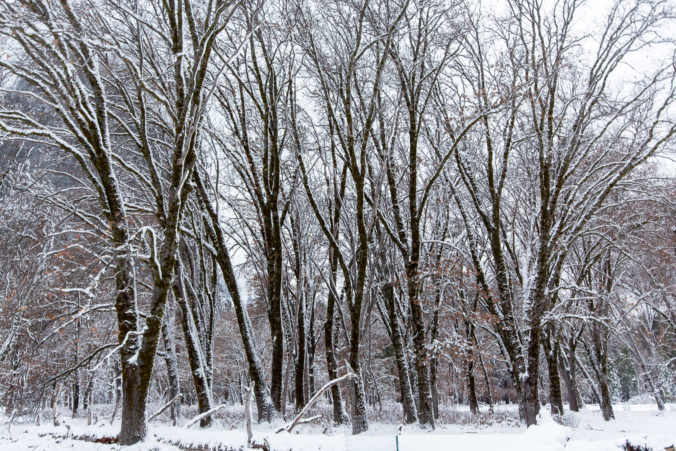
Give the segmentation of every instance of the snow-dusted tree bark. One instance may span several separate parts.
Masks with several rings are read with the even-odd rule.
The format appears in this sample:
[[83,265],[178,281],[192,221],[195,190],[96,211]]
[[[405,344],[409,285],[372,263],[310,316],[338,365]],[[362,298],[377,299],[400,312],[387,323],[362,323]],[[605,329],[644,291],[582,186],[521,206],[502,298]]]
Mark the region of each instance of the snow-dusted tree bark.
[[307,322],[309,318],[307,312],[309,299],[307,299],[309,294],[308,283],[306,271],[306,260],[304,244],[302,240],[303,235],[300,229],[301,225],[294,206],[290,214],[290,223],[292,247],[292,269],[295,279],[295,290],[293,294],[296,305],[296,347],[294,361],[294,394],[297,413],[302,410],[306,402],[306,369],[308,345],[308,338],[306,332],[308,328]]
[[563,376],[566,387],[568,397],[569,409],[574,412],[580,411],[581,401],[577,382],[576,365],[576,360],[575,356],[579,335],[572,330],[567,332],[569,333],[567,346],[561,341],[560,343],[561,349],[559,353],[560,358],[559,363],[559,367]]
[[204,225],[216,251],[215,258],[220,268],[234,307],[249,369],[249,375],[255,385],[254,389],[258,415],[258,421],[271,421],[274,407],[268,391],[265,377],[256,347],[254,334],[248,314],[241,298],[237,280],[219,218],[212,204],[201,175],[197,171],[192,175],[199,197],[201,206],[208,215],[209,222]]
[[162,336],[164,347],[164,358],[167,369],[167,377],[169,386],[168,397],[175,400],[171,406],[171,415],[172,423],[176,425],[180,417],[181,398],[175,399],[180,394],[180,384],[178,370],[178,365],[175,340],[174,311],[171,304],[169,304],[163,321],[162,330]]
[[564,413],[563,408],[563,401],[562,397],[559,366],[560,356],[559,336],[554,336],[550,328],[545,328],[544,336],[542,342],[543,347],[545,354],[545,358],[547,365],[549,380],[549,401],[552,415],[561,415]]
[[[336,314],[336,309],[340,307],[339,302],[337,278],[338,262],[337,250],[333,246],[329,246],[328,253],[328,267],[326,320],[324,326],[324,341],[327,370],[330,381],[338,378],[338,366],[335,347],[337,328],[335,324]],[[344,164],[340,171],[335,152],[335,147],[331,144],[331,160],[339,176],[334,178],[327,185],[327,195],[330,199],[329,204],[328,231],[332,240],[338,243],[340,232],[340,221],[346,186],[347,174],[347,168]],[[344,424],[349,421],[343,405],[343,401],[339,385],[331,385],[331,396],[334,424]]]
[[401,332],[399,316],[398,316],[393,286],[392,282],[385,282],[381,290],[389,324],[389,331],[395,356],[399,377],[399,388],[404,415],[406,423],[413,423],[417,421],[417,409],[410,383],[408,362],[406,354],[405,343]]
[[[213,407],[212,393],[208,376],[209,371],[203,346],[203,340],[200,339],[194,313],[189,305],[198,301],[191,296],[189,296],[185,278],[184,270],[181,262],[179,262],[176,278],[172,287],[173,294],[181,311],[181,323],[193,381],[198,404],[198,412],[201,414],[210,411]],[[200,421],[200,427],[207,427],[211,422],[211,416],[205,416]]]

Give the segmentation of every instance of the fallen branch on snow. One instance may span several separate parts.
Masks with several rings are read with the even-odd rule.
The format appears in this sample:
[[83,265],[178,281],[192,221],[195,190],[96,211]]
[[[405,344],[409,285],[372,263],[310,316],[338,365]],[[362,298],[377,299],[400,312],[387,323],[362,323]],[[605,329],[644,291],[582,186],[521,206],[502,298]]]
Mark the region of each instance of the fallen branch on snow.
[[181,397],[181,394],[178,394],[157,411],[149,417],[147,421],[151,421],[163,412],[174,403],[177,399]]
[[188,428],[189,428],[202,419],[211,415],[217,412],[226,407],[226,404],[222,404],[220,405],[200,414],[193,418],[183,427]]
[[294,419],[294,420],[275,432],[279,433],[283,431],[291,432],[296,425],[313,421],[321,417],[320,415],[308,418],[302,418],[309,409],[319,398],[323,394],[332,386],[347,380],[351,380],[355,373],[348,373],[331,381],[330,381],[321,388],[315,394]]

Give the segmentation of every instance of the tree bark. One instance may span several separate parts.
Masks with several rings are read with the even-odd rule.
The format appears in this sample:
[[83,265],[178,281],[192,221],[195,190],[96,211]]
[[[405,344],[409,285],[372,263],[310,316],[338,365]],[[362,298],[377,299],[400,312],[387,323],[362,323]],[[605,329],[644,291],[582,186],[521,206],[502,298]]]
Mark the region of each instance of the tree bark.
[[466,351],[464,355],[463,361],[465,369],[465,378],[467,385],[467,395],[470,412],[475,415],[479,414],[479,409],[476,391],[476,384],[474,372],[475,364],[475,357],[474,350],[475,346],[474,339],[474,325],[470,319],[465,319],[464,322],[465,329]]
[[607,376],[607,370],[604,363],[604,367],[601,371],[603,372],[599,376],[599,380],[601,400],[601,409],[603,418],[606,422],[614,418],[614,413],[612,408],[612,404]]
[[563,347],[563,343],[561,343],[562,348],[559,353],[560,357],[560,363],[559,367],[564,378],[566,385],[570,410],[577,412],[581,406],[581,400],[577,384],[576,368],[577,360],[575,354],[576,353],[577,341],[576,337],[572,332],[568,339],[568,345],[567,349]]
[[592,323],[591,330],[593,351],[589,353],[593,370],[599,385],[598,393],[600,397],[599,402],[602,415],[605,421],[609,421],[610,419],[614,419],[614,412],[613,412],[607,373],[608,342],[608,335],[607,326],[595,323]]
[[[330,269],[327,300],[326,321],[324,325],[324,341],[328,375],[330,380],[338,379],[337,362],[335,354],[335,344],[338,330],[335,326],[336,309],[338,300],[337,295],[337,277],[338,261],[337,250],[331,245],[328,251],[328,261]],[[341,173],[339,188],[333,195],[332,212],[330,219],[330,228],[328,232],[335,241],[339,238],[340,228],[340,215],[342,207],[342,200],[345,191],[347,174],[347,167],[343,166]],[[337,424],[347,424],[349,420],[347,413],[343,405],[343,401],[339,385],[331,385],[331,396],[333,411],[333,421]]]
[[524,416],[527,426],[529,426],[537,424],[537,417],[540,407],[538,385],[539,372],[540,328],[531,326],[529,341],[527,351],[527,371],[523,386],[522,401]]
[[419,421],[422,426],[430,426],[434,429],[434,419],[431,386],[426,343],[424,317],[422,309],[422,304],[419,291],[415,279],[417,276],[417,263],[414,265],[410,265],[409,274],[409,296],[411,312],[411,321],[413,333],[413,344],[415,359],[415,364],[417,379],[419,401],[418,414]]
[[295,375],[295,404],[297,412],[301,411],[305,404],[306,400],[305,386],[307,349],[306,322],[306,312],[307,290],[306,281],[304,275],[304,265],[303,250],[301,240],[302,234],[298,220],[292,212],[290,220],[292,232],[292,243],[294,258],[293,272],[296,280],[296,293],[295,297],[297,302],[296,317],[297,317],[296,326],[296,339],[297,339],[294,365]]
[[210,224],[206,224],[208,234],[213,242],[216,252],[216,260],[220,268],[233,304],[249,368],[249,375],[254,383],[254,389],[258,414],[258,421],[271,421],[274,407],[266,388],[265,376],[263,372],[256,347],[253,332],[248,315],[240,296],[239,290],[222,229],[220,225],[218,216],[212,206],[200,175],[195,171],[193,176],[202,207],[207,213],[210,219]]
[[557,339],[553,339],[551,331],[548,330],[543,340],[542,341],[548,368],[550,395],[550,407],[552,415],[560,415],[564,414],[559,371],[559,353],[560,347]]
[[298,300],[299,304],[297,326],[297,352],[295,366],[295,384],[296,410],[299,411],[304,407],[305,403],[304,378],[305,374],[305,369],[306,351],[307,343],[305,331],[305,308],[304,297],[299,286]]
[[172,423],[175,427],[180,417],[180,408],[181,402],[180,398],[174,399],[180,394],[180,385],[178,373],[178,364],[176,352],[174,323],[174,314],[170,304],[168,305],[162,328],[162,335],[165,351],[164,357],[167,370],[167,375],[169,387],[169,398],[175,400],[171,405],[170,415]]
[[399,376],[399,388],[405,421],[408,425],[417,421],[417,410],[410,383],[408,364],[405,351],[405,345],[399,325],[399,319],[396,310],[393,287],[391,283],[386,283],[382,289],[383,297],[388,314],[390,326],[392,344],[395,352],[395,359]]
[[275,410],[281,413],[284,351],[281,311],[281,293],[282,263],[282,249],[279,220],[276,205],[277,198],[271,201],[275,204],[272,210],[272,217],[275,223],[271,225],[270,248],[265,250],[268,255],[267,263],[269,283],[269,308],[268,313],[272,343],[272,354],[271,373],[270,394]]
[[491,385],[490,380],[483,357],[480,352],[478,354],[483,376],[486,386],[486,395],[489,406],[489,412],[493,414],[494,408],[494,404]]
[[85,410],[89,409],[91,402],[91,394],[93,386],[94,379],[93,374],[91,374],[88,379],[88,381],[83,394],[83,407]]
[[[366,272],[368,264],[369,239],[365,215],[365,207],[364,167],[361,171],[356,167],[351,167],[350,171],[355,184],[356,198],[356,218],[358,233],[358,248],[356,253],[357,269],[356,285],[348,303],[350,314],[351,331],[350,336],[350,342],[349,363],[355,375],[353,379],[354,393],[352,408],[352,431],[355,435],[368,430],[368,419],[366,413],[366,400],[360,362],[361,326],[361,320],[366,280]],[[361,149],[363,156],[366,149]]]
[[[198,412],[201,414],[207,412],[212,409],[213,404],[211,392],[207,376],[205,357],[201,351],[201,347],[192,312],[188,305],[187,293],[184,286],[182,267],[179,267],[177,276],[173,286],[174,295],[181,309],[181,324],[193,382],[197,399],[198,407]],[[205,427],[211,425],[211,416],[206,416],[200,419],[200,426]]]
[[308,326],[309,335],[308,340],[308,352],[307,362],[308,370],[307,374],[308,378],[308,394],[315,393],[315,374],[314,361],[316,353],[316,348],[319,337],[317,337],[314,326],[315,322],[315,315],[316,309],[315,302],[313,299],[310,319],[310,323]]
[[135,365],[128,364],[123,366],[122,379],[122,403],[120,441],[120,445],[131,445],[141,441],[147,436],[147,427],[145,411],[146,403],[146,399],[145,395],[141,389],[142,382],[140,372]]
[[239,295],[237,284],[228,254],[223,253],[228,250],[224,246],[219,248],[219,254],[217,259],[223,272],[224,278],[232,299],[249,368],[249,374],[254,384],[254,389],[258,414],[258,421],[271,421],[274,407],[270,396],[267,392],[264,373],[261,366],[256,348],[254,336],[249,317]]
[[352,348],[350,351],[350,365],[355,374],[353,378],[353,401],[351,406],[352,410],[351,420],[352,422],[352,432],[354,435],[359,434],[368,430],[368,420],[366,412],[366,399],[364,389],[364,385],[362,379],[359,358],[354,356],[354,352]]
[[76,380],[73,384],[72,389],[72,416],[75,417],[77,413],[79,408],[80,398],[80,391],[79,376],[76,370],[75,374],[76,376]]
[[466,374],[468,397],[468,402],[471,413],[475,415],[479,414],[479,409],[476,392],[476,388],[474,372],[474,363],[473,358],[468,358],[465,359]]
[[[436,352],[430,360],[430,382],[432,393],[433,407],[433,411],[435,419],[438,419],[439,415],[439,402],[440,404],[438,385],[437,379],[438,367],[439,364]],[[438,333],[439,321],[438,308],[436,308],[434,316],[432,334],[432,343],[436,340]]]
[[[334,338],[335,331],[334,324],[336,299],[331,288],[328,294],[327,304],[326,321],[324,327],[324,341],[328,376],[330,380],[334,380],[338,378],[337,363],[335,355]],[[333,421],[337,424],[346,424],[348,420],[347,414],[344,408],[342,397],[338,384],[331,386],[331,395],[333,415]],[[331,277],[335,280],[335,266]]]
[[[194,159],[189,158],[189,153],[182,165],[173,166],[166,215],[166,221],[163,225],[164,235],[159,257],[159,266],[156,270],[150,309],[146,317],[139,344],[135,347],[133,355],[127,355],[122,360],[123,385],[122,428],[120,434],[120,445],[130,445],[145,439],[147,433],[146,414],[146,404],[167,298],[173,284],[178,259],[179,229],[183,207],[190,189],[183,186],[183,177],[185,172],[190,172]],[[174,159],[184,157],[183,147],[177,144],[174,150]]]

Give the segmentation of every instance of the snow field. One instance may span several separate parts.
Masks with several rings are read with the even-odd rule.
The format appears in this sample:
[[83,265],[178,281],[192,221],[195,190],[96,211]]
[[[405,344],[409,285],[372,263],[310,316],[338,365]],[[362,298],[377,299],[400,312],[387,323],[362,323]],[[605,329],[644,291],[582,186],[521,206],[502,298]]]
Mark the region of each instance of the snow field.
[[[419,451],[427,450],[480,451],[618,451],[626,441],[660,451],[676,443],[676,404],[668,404],[664,412],[658,412],[653,405],[614,405],[616,420],[604,423],[596,406],[588,406],[578,413],[566,413],[562,419],[563,425],[553,420],[546,408],[542,408],[538,425],[527,429],[523,426],[510,426],[499,423],[487,425],[441,425],[434,431],[426,432],[413,425],[400,428],[394,424],[375,423],[368,432],[357,436],[350,435],[349,428],[340,428],[324,434],[322,425],[301,425],[298,433],[275,433],[275,426],[254,426],[254,440],[259,443],[268,442],[271,451]],[[246,433],[243,429],[225,430],[219,425],[203,430],[153,424],[150,429],[152,439],[133,447],[123,448],[113,444],[96,443],[64,437],[87,436],[95,438],[116,436],[119,426],[106,424],[88,426],[81,419],[67,419],[64,426],[38,425],[31,423],[14,423],[8,428],[4,417],[0,432],[0,451],[29,450],[39,451],[64,450],[103,451],[123,449],[132,451],[192,449],[209,450],[248,450]]]

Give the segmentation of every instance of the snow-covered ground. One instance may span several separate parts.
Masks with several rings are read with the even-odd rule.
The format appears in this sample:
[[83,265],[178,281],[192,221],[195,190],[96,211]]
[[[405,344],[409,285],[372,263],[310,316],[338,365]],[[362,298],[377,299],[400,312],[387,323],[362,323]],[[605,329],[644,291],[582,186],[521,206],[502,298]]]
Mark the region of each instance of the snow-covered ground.
[[[653,405],[642,404],[638,405],[621,404],[615,406],[615,421],[604,422],[596,406],[588,406],[578,413],[569,413],[564,416],[562,425],[554,421],[543,407],[539,425],[528,429],[508,421],[493,422],[484,420],[480,424],[442,425],[432,432],[422,431],[415,426],[399,427],[391,424],[373,423],[367,433],[352,437],[348,429],[328,429],[319,425],[299,427],[299,432],[275,434],[273,428],[256,425],[254,432],[255,442],[267,441],[271,450],[314,451],[341,451],[364,450],[370,451],[466,450],[475,451],[492,450],[546,451],[550,450],[591,451],[619,450],[626,441],[660,451],[676,443],[676,404],[669,404],[664,412],[659,413]],[[109,437],[117,435],[119,425],[106,424],[87,426],[82,419],[68,419],[60,426],[14,423],[8,428],[5,418],[0,429],[0,450],[107,450],[120,449],[118,445],[91,442],[65,437],[70,436]],[[127,449],[138,450],[212,449],[217,450],[246,449],[247,438],[244,428],[224,429],[222,425],[203,430],[164,426],[154,423],[151,427],[151,439],[144,443]],[[512,405],[501,409],[513,409]]]

